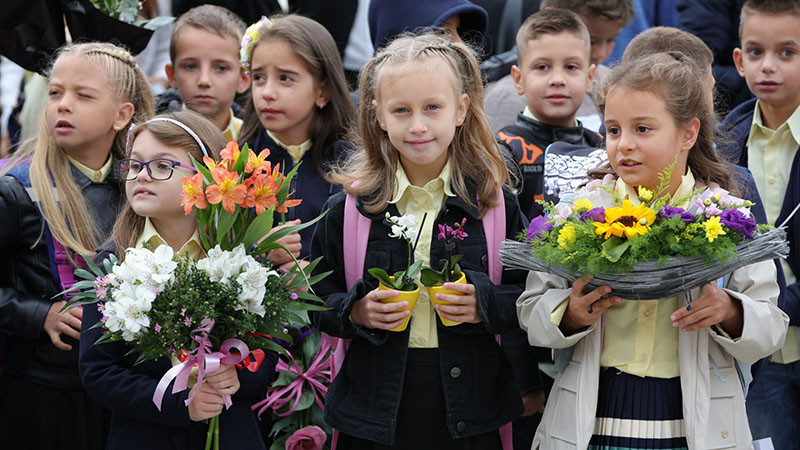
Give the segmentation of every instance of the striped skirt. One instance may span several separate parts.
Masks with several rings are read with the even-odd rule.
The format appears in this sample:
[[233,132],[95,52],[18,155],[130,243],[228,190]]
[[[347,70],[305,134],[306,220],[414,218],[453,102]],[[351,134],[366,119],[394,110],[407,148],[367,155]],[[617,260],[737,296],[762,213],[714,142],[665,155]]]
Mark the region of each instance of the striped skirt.
[[603,368],[600,375],[599,392],[594,433],[590,441],[589,450],[627,450],[631,449],[688,450],[688,446],[685,436],[682,408],[682,397],[679,377],[668,379],[640,377],[622,372],[614,368]]

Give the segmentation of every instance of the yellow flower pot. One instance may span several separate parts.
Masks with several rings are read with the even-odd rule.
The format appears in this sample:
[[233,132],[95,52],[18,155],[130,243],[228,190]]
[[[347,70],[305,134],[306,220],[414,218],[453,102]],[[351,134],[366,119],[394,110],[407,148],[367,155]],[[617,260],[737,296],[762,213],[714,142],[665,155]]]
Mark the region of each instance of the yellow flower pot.
[[[435,286],[427,287],[428,294],[433,304],[446,305],[451,305],[452,303],[446,301],[438,300],[435,296],[436,293],[455,295],[463,295],[463,293],[461,292],[443,288],[441,284]],[[436,310],[437,313],[444,326],[451,326],[460,324],[461,322],[453,321],[443,318],[438,310]],[[462,272],[460,278],[454,282],[459,283],[466,284],[466,279],[465,274]]]
[[[401,311],[407,310],[413,313],[414,308],[417,302],[420,291],[419,287],[415,282],[416,288],[414,291],[402,291],[398,290],[398,296],[384,299],[381,300],[382,303],[395,303],[404,301],[408,301],[408,306],[400,310]],[[395,331],[397,332],[404,331],[407,327],[411,317],[410,313],[402,322],[399,326],[391,329],[390,331]],[[379,286],[379,290],[392,290],[393,288],[387,286],[380,282]],[[390,277],[393,282],[395,277]]]

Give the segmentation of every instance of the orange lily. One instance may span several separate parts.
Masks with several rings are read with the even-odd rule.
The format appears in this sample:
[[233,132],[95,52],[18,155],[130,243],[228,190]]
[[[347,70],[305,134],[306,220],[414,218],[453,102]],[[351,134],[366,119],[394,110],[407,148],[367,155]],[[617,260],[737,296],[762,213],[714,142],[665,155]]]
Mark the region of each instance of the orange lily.
[[234,139],[233,141],[228,142],[225,148],[219,153],[223,160],[230,161],[232,165],[237,161],[241,153],[237,143]]
[[263,174],[251,177],[248,181],[251,187],[248,188],[247,197],[243,206],[250,208],[255,206],[257,215],[261,214],[270,207],[277,204],[276,194],[278,189],[273,179],[266,175]]
[[288,199],[281,205],[276,209],[276,212],[281,213],[287,213],[289,208],[299,205],[302,201],[302,199],[290,199],[286,198]]
[[231,214],[235,212],[235,208],[237,204],[243,204],[247,196],[247,187],[243,184],[238,184],[238,174],[234,172],[230,172],[225,168],[219,166],[212,170],[212,177],[216,183],[207,187],[205,192],[209,203],[214,204],[222,203],[224,210]]
[[263,149],[257,156],[254,151],[250,150],[248,157],[248,161],[245,168],[245,173],[252,173],[258,171],[263,167],[264,168],[264,172],[269,173],[271,170],[271,163],[265,159],[270,155],[270,151],[268,149]]
[[218,163],[213,159],[207,156],[204,156],[203,159],[204,165],[210,170],[208,171],[212,171],[217,167],[222,167],[227,169],[228,167],[228,162],[224,160]]
[[191,211],[193,206],[199,209],[205,209],[208,205],[206,197],[203,191],[203,175],[199,172],[191,177],[183,177],[182,181],[181,204],[184,208],[185,214],[188,215]]

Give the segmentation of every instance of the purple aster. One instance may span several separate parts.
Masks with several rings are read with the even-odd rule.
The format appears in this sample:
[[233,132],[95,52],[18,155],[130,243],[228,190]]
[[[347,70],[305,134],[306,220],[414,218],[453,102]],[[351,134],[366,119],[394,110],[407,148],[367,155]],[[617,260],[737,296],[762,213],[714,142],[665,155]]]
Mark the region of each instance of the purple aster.
[[294,292],[290,294],[290,298],[293,300],[297,300],[298,299],[298,295]]
[[694,216],[690,213],[683,209],[678,207],[666,206],[658,212],[658,216],[665,219],[669,219],[674,217],[679,216],[682,221],[686,223],[690,223],[694,220]]
[[548,232],[552,229],[552,223],[548,222],[548,217],[541,215],[531,220],[528,231],[527,236],[526,242],[529,242],[535,238],[540,237],[543,233]]
[[720,215],[720,220],[723,225],[749,239],[754,239],[753,233],[757,231],[757,228],[755,220],[740,211],[736,209],[725,209]]
[[602,207],[596,207],[582,214],[579,218],[580,221],[584,221],[590,219],[595,222],[605,222],[605,209]]
[[160,332],[162,328],[160,325],[161,324],[156,323],[154,327],[154,329],[157,333],[161,333]]
[[192,323],[193,322],[191,317],[186,317],[184,321],[184,325],[186,326],[190,326]]

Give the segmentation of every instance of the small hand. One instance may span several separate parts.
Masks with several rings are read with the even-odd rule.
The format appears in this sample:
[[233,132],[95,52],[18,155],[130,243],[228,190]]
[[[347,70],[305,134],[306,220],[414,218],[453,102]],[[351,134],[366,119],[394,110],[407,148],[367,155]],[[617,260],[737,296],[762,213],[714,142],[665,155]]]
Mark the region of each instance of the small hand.
[[189,416],[191,420],[196,422],[211,418],[220,414],[224,406],[224,402],[222,396],[211,386],[207,383],[197,384],[191,389],[189,396],[195,395],[192,401],[188,406]]
[[80,335],[82,316],[82,309],[79,307],[75,307],[65,312],[60,312],[67,302],[60,301],[52,304],[49,309],[43,324],[43,330],[47,333],[55,347],[61,350],[70,351],[72,346],[63,342],[61,338],[62,333],[79,341]]
[[223,395],[234,395],[239,389],[240,385],[236,368],[232,365],[226,364],[221,364],[220,369],[206,377],[206,382],[215,389],[218,394]]
[[543,413],[545,405],[546,400],[545,395],[543,390],[540,390],[532,392],[523,395],[522,398],[524,409],[523,416],[529,416],[538,413]]
[[680,308],[670,316],[674,327],[680,327],[684,331],[694,331],[720,323],[724,330],[733,337],[740,337],[743,326],[743,311],[741,303],[731,298],[726,291],[717,287],[715,283],[708,283],[701,288],[701,295],[688,306]]
[[[285,236],[275,241],[275,243],[280,244],[288,250],[295,258],[299,258],[302,247],[301,237],[298,231]],[[276,265],[281,265],[293,261],[289,253],[282,249],[274,249],[269,251],[267,257]],[[298,225],[302,222],[298,219],[296,219],[271,229],[270,234],[285,227]]]
[[610,286],[601,286],[589,292],[584,294],[584,290],[589,281],[591,281],[591,277],[582,277],[575,280],[573,284],[566,311],[562,319],[560,327],[566,334],[572,334],[581,330],[595,323],[607,309],[614,305],[621,303],[622,299],[615,296],[603,297],[611,292]]
[[401,309],[408,306],[408,302],[405,301],[393,303],[382,303],[381,300],[398,296],[398,291],[394,290],[383,290],[375,289],[360,299],[354,302],[351,311],[350,318],[353,323],[362,327],[389,330],[400,325],[403,319],[410,315],[410,311]]
[[475,288],[473,284],[448,282],[443,284],[442,288],[454,291],[460,292],[464,295],[459,295],[439,293],[436,294],[436,299],[452,303],[452,305],[434,304],[434,308],[441,313],[442,318],[456,322],[469,323],[480,323],[483,319],[477,306],[477,299],[475,295]]

